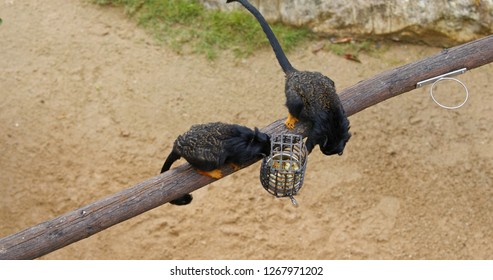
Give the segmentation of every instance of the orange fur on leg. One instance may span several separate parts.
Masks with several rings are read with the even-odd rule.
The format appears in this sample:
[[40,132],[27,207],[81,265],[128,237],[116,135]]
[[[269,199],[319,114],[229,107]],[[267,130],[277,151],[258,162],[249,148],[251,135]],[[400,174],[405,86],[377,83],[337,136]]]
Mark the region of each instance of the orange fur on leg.
[[293,116],[289,113],[288,112],[288,117],[286,121],[285,122],[285,126],[289,129],[294,129],[295,125],[295,124],[298,120],[297,118]]
[[197,170],[198,173],[203,175],[211,177],[217,179],[219,179],[223,177],[223,175],[220,169],[214,169],[216,170],[208,171]]
[[242,168],[238,165],[233,163],[228,164],[233,168],[234,171],[237,171],[241,169]]

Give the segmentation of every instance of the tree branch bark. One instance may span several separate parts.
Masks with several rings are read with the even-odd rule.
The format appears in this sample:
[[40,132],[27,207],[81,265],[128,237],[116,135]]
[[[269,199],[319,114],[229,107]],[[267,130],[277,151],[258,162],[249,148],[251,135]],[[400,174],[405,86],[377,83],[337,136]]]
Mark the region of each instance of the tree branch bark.
[[[114,225],[136,216],[177,198],[186,193],[192,192],[215,181],[214,179],[200,175],[194,171],[189,164],[184,164],[167,172],[146,180],[122,191],[48,221],[39,224],[9,236],[0,239],[0,259],[34,259],[90,236]],[[444,50],[436,55],[384,72],[341,91],[339,95],[348,116],[352,115],[380,102],[416,88],[417,82],[465,67],[469,70],[493,62],[493,35],[449,49]],[[285,132],[284,119],[279,119],[261,130],[270,134]],[[296,127],[296,133],[306,135],[307,126],[301,124]],[[226,165],[222,171],[225,176],[235,172]],[[254,163],[250,161],[244,168]]]

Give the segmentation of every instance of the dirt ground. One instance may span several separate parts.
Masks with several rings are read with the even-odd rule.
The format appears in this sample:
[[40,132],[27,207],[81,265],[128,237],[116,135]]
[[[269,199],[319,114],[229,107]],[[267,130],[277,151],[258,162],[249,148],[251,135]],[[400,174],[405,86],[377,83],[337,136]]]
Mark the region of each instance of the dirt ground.
[[[429,87],[415,90],[372,107],[350,117],[352,136],[342,157],[325,157],[317,149],[310,157],[304,186],[297,198],[300,207],[294,208],[288,199],[277,199],[267,193],[259,183],[259,163],[194,192],[194,202],[186,207],[164,205],[88,238],[47,255],[41,259],[493,259],[493,253],[493,97],[493,68],[491,64],[468,72],[460,77],[471,93],[468,103],[460,110],[450,111],[435,106],[428,93]],[[0,2],[0,97],[0,236],[9,235],[97,200],[158,174],[175,138],[195,123],[219,121],[262,127],[286,115],[283,89],[284,77],[271,51],[267,48],[243,60],[226,53],[212,63],[198,55],[179,55],[160,45],[118,9],[101,7],[77,0],[53,0],[47,1],[5,0]],[[362,56],[359,64],[323,51],[313,54],[309,43],[288,55],[297,69],[318,70],[332,78],[340,90],[382,71],[440,52],[435,48],[397,44],[378,56]],[[450,83],[436,88],[441,93],[457,87]]]

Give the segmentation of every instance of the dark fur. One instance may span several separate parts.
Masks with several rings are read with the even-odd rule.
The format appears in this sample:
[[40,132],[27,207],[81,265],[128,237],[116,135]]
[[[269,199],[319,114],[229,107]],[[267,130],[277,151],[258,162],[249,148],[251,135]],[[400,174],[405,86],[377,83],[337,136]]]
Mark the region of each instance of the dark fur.
[[350,137],[348,130],[349,128],[349,122],[344,114],[342,110],[330,110],[327,112],[323,111],[314,117],[313,125],[308,134],[306,145],[308,151],[311,152],[315,145],[318,144],[322,153],[326,155],[333,155],[335,154],[342,155],[346,143]]
[[307,144],[307,148],[310,153],[317,143],[322,151],[325,155],[337,154],[341,155],[351,135],[349,132],[349,121],[346,116],[335,89],[335,84],[331,79],[317,72],[301,71],[296,70],[290,63],[283,51],[275,35],[264,18],[257,9],[246,0],[227,0],[227,3],[234,2],[239,2],[249,11],[253,14],[260,24],[270,43],[281,67],[286,75],[286,84],[285,88],[286,98],[286,105],[290,114],[298,119],[302,121],[308,121],[312,126],[308,134]]
[[[174,143],[173,148],[162,167],[161,173],[169,170],[174,162],[182,157],[195,168],[204,171],[211,171],[219,168],[225,164],[229,164],[242,165],[252,160],[266,156],[270,153],[270,137],[266,134],[261,132],[256,128],[252,130],[246,127],[234,124],[226,124],[217,122],[192,126],[191,129],[177,138]],[[188,194],[180,198],[169,202],[176,205],[185,205],[191,202],[192,196]]]

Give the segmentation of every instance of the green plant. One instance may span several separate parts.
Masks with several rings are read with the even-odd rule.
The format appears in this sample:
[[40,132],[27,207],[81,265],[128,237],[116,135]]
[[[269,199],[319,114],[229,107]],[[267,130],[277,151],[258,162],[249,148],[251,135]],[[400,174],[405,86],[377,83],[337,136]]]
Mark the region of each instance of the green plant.
[[352,42],[342,43],[329,43],[328,45],[328,49],[332,52],[337,55],[352,54],[356,54],[362,51],[368,50],[367,47],[370,43],[367,41],[360,42],[356,42],[350,41]]
[[[178,52],[190,51],[206,55],[210,59],[215,58],[220,50],[231,50],[238,56],[247,56],[260,48],[270,46],[257,21],[250,15],[243,11],[223,12],[205,9],[197,0],[93,0],[95,4],[123,6],[128,15],[136,18],[138,23],[151,31],[158,40],[166,43]],[[288,51],[311,36],[311,32],[307,29],[290,27],[280,24],[273,24],[272,27],[284,49]]]

